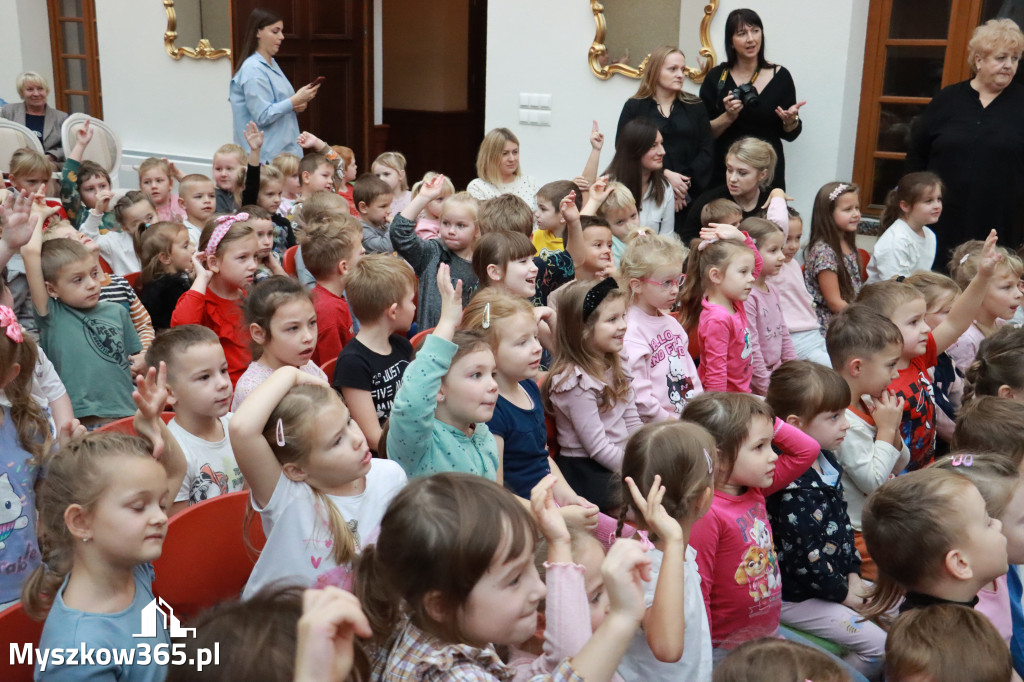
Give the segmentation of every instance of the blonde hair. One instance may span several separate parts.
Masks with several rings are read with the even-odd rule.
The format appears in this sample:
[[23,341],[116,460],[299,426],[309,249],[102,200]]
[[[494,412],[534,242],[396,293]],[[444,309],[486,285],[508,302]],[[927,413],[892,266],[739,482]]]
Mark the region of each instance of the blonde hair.
[[15,82],[17,94],[24,99],[24,88],[28,85],[34,84],[39,86],[46,90],[49,95],[50,87],[46,78],[37,72],[31,71],[25,71],[18,75]]
[[142,286],[149,284],[163,274],[176,274],[169,270],[170,266],[161,262],[160,255],[170,254],[175,242],[184,231],[187,235],[187,228],[181,223],[164,221],[156,223],[148,228],[141,237],[141,251],[140,258],[142,265],[139,281]]
[[[478,177],[496,186],[501,184],[501,175],[499,170],[502,153],[507,142],[512,142],[518,146],[520,144],[518,139],[512,131],[506,128],[496,128],[487,133],[480,145],[476,162],[476,169]],[[515,171],[515,177],[519,177],[521,173],[521,164]]]
[[949,277],[930,271],[918,271],[905,279],[904,283],[914,286],[924,297],[926,306],[929,310],[944,294],[950,295],[953,300],[962,292],[961,288]]
[[42,154],[32,149],[26,148],[18,148],[11,157],[9,174],[11,178],[22,178],[32,175],[45,175],[49,178],[52,168],[48,159]]
[[758,138],[752,137],[744,137],[733,143],[729,148],[726,157],[732,156],[760,172],[766,172],[765,176],[759,183],[760,188],[767,188],[772,182],[778,158],[774,148],[768,143]]
[[598,215],[605,218],[610,210],[620,210],[628,208],[636,208],[636,202],[632,193],[626,185],[616,180],[608,182],[608,194],[605,200],[598,209]]
[[444,219],[449,211],[456,205],[460,205],[465,206],[472,216],[472,220],[477,228],[477,238],[479,238],[481,231],[478,219],[479,204],[478,200],[467,192],[458,192],[450,196],[442,203],[440,219]]
[[144,458],[152,462],[152,443],[139,436],[108,432],[93,432],[71,441],[46,462],[46,472],[36,491],[38,542],[42,562],[29,576],[22,587],[22,602],[28,615],[37,620],[44,620],[56,595],[73,566],[75,540],[64,520],[65,511],[72,504],[80,505],[87,511],[91,511],[116,477],[116,469],[106,464],[118,457]]
[[882,315],[891,319],[896,309],[905,304],[918,299],[924,300],[924,295],[920,290],[909,284],[893,279],[889,279],[864,285],[856,298],[856,302],[864,305]]
[[1003,516],[1014,493],[1022,481],[1016,462],[1003,454],[979,453],[970,455],[972,459],[969,466],[962,466],[963,454],[947,455],[935,461],[931,466],[964,476],[974,484],[983,498],[989,516],[997,519]]
[[[956,247],[948,264],[947,268],[952,278],[961,289],[965,289],[976,276],[979,270],[981,255],[984,249],[985,242],[981,240],[969,240]],[[1004,247],[996,246],[996,253],[1001,254],[1003,259],[996,266],[1019,278],[1024,270],[1024,262],[1014,253]]]
[[709,272],[713,269],[725,270],[734,258],[740,255],[754,253],[745,242],[732,239],[725,239],[708,243],[703,249],[692,249],[689,256],[687,273],[678,298],[681,305],[679,315],[682,326],[690,333],[696,329],[702,309],[702,301],[706,292],[712,285]]
[[408,190],[409,188],[405,171],[407,163],[406,157],[400,152],[394,151],[388,151],[379,155],[371,164],[371,168],[378,164],[385,166],[397,172],[399,179],[401,190]]
[[850,682],[851,678],[839,663],[822,651],[796,642],[772,638],[763,638],[743,642],[715,667],[713,673],[713,682],[796,682]]
[[281,152],[270,163],[279,170],[280,170],[284,177],[289,177],[298,174],[300,160],[297,155],[285,152]]
[[353,315],[358,319],[367,323],[375,321],[392,305],[400,303],[405,296],[417,290],[417,278],[411,267],[404,261],[389,254],[368,254],[359,259],[351,271],[345,283],[345,293]]
[[202,184],[214,184],[213,180],[207,176],[202,174],[189,174],[182,178],[178,184],[179,194],[184,195],[191,190],[194,186]]
[[660,268],[678,264],[681,275],[682,265],[688,252],[679,239],[674,233],[664,235],[656,234],[649,228],[633,228],[626,240],[627,246],[622,256],[619,267],[620,274],[618,279],[620,288],[627,292],[627,305],[632,305],[634,298],[630,280],[649,278],[654,271]]
[[245,150],[239,145],[232,143],[228,143],[219,147],[215,152],[214,157],[222,155],[234,155],[239,162],[241,166],[245,167],[247,164],[247,156]]
[[[423,175],[422,179],[414,184],[411,189],[411,195],[414,199],[418,195],[423,185],[442,174],[434,171],[429,171]],[[453,195],[455,192],[454,186],[450,179],[446,176],[442,182],[442,187],[440,196],[446,198]]]
[[313,193],[310,197],[297,204],[294,217],[301,230],[296,233],[300,244],[306,241],[305,228],[314,223],[329,216],[348,215],[348,203],[345,199],[334,192],[327,190],[322,190]]
[[983,24],[975,28],[967,47],[967,60],[973,74],[977,75],[976,59],[985,57],[1003,48],[1015,54],[1019,57],[1024,49],[1024,35],[1016,22],[1008,18],[990,19]]
[[339,262],[352,258],[356,249],[361,247],[362,229],[358,220],[349,214],[331,214],[319,218],[311,223],[307,223],[302,251],[303,262],[310,273],[316,278],[321,279],[337,272]]
[[483,334],[492,351],[496,351],[500,343],[501,339],[493,322],[519,315],[526,315],[534,319],[533,309],[529,302],[525,299],[509,295],[493,288],[485,288],[476,293],[464,309],[459,328],[466,330],[480,330]]
[[720,198],[707,203],[701,210],[700,219],[701,225],[705,227],[712,223],[724,223],[726,218],[739,215],[742,221],[743,210],[740,206],[730,199]]
[[271,164],[265,164],[260,166],[260,179],[259,188],[261,191],[265,189],[267,184],[274,182],[278,182],[283,183],[285,176],[279,169]]
[[154,157],[149,157],[141,162],[138,168],[138,174],[140,181],[144,175],[155,169],[162,171],[168,179],[169,183],[173,186],[174,178],[171,172],[169,163],[166,159]]
[[494,198],[480,202],[477,214],[477,221],[481,234],[500,231],[507,231],[520,232],[529,238],[532,233],[534,222],[534,215],[528,204],[521,198],[513,194],[503,194]]

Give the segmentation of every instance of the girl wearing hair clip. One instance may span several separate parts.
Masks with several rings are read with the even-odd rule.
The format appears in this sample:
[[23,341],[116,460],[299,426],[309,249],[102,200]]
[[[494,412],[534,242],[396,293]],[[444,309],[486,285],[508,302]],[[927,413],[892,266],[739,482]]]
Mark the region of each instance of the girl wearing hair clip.
[[199,250],[192,256],[195,276],[191,289],[180,297],[171,317],[171,327],[189,324],[198,324],[212,329],[217,335],[224,350],[233,386],[249,366],[252,358],[249,346],[250,336],[244,321],[240,304],[253,280],[257,267],[258,240],[248,213],[233,214],[209,220],[200,237]]
[[566,285],[561,291],[558,301],[555,358],[543,390],[545,409],[554,415],[560,452],[554,459],[566,480],[577,493],[607,512],[618,505],[614,491],[619,482],[624,448],[629,435],[642,425],[630,379],[621,366],[620,355],[626,330],[625,296],[611,277],[597,283],[578,281]]
[[859,189],[856,185],[832,181],[822,186],[817,193],[813,207],[810,238],[805,253],[804,277],[806,286],[814,302],[821,333],[825,333],[833,316],[855,300],[862,285],[859,257],[855,241],[857,230],[861,219]]

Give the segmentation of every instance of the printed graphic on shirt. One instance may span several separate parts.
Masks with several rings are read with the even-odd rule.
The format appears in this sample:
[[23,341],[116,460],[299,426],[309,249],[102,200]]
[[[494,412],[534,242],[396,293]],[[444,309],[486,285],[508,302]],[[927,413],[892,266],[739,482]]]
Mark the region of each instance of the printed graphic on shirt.
[[389,416],[397,391],[401,387],[405,369],[410,363],[406,360],[402,360],[373,375],[371,379],[371,396],[375,407],[378,420],[382,421]]
[[[350,565],[335,566],[319,574],[314,588],[321,589],[327,586],[334,586],[351,591],[353,577]],[[319,569],[324,559],[331,555],[333,546],[333,538],[329,537],[325,539],[315,538],[306,538],[305,543],[311,547],[314,553],[309,556],[310,562],[313,569]],[[352,534],[357,551],[361,544],[358,529],[358,519],[345,522]]]
[[189,497],[189,504],[193,505],[229,492],[229,482],[226,474],[216,471],[207,463],[202,467],[190,486]]
[[0,549],[4,548],[8,540],[14,531],[24,529],[28,524],[28,517],[22,514],[22,501],[15,492],[9,479],[9,475],[5,473],[0,478]]
[[93,318],[86,318],[83,325],[90,344],[99,355],[109,362],[126,367],[128,366],[124,343],[121,337],[123,330],[104,320]]
[[743,350],[741,354],[741,359],[745,360],[749,359],[752,353],[752,348],[750,338],[750,332],[749,328],[744,328],[744,346]]
[[750,609],[750,616],[768,608],[772,603],[781,599],[781,577],[771,531],[763,508],[753,507],[746,514],[737,519],[737,524],[743,534],[750,542],[740,559],[735,575],[735,579],[738,585],[745,586],[754,605]]
[[694,397],[694,386],[691,377],[685,374],[683,360],[674,353],[668,356],[668,372],[666,376],[667,392],[668,397],[677,415],[681,415],[685,404]]
[[911,471],[925,467],[933,460],[936,436],[935,419],[935,405],[932,382],[926,372],[919,372],[917,378],[909,384],[906,391],[896,391],[896,396],[904,398],[905,408],[900,426],[901,437],[908,447],[911,458],[906,470]]

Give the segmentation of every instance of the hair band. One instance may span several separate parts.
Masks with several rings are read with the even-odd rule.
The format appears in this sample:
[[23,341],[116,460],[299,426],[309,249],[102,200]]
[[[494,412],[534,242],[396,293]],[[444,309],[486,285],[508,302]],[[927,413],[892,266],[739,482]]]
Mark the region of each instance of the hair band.
[[489,329],[490,325],[490,308],[491,304],[489,302],[485,304],[482,326],[483,329]]
[[215,255],[217,248],[224,237],[234,223],[247,220],[251,217],[248,213],[243,212],[238,214],[223,216],[215,219],[215,228],[206,247],[205,252],[207,256]]
[[703,454],[706,459],[708,467],[708,473],[713,475],[713,464],[712,459],[707,449],[703,449]]
[[584,297],[582,312],[582,317],[584,322],[588,319],[604,300],[610,292],[617,289],[618,285],[615,279],[611,277],[607,277],[592,287]]
[[962,265],[970,258],[971,254],[967,252],[960,260],[958,265]]
[[900,275],[895,278],[895,282],[902,283],[906,280],[906,276]]
[[957,467],[961,466],[966,467],[971,467],[973,464],[973,454],[969,454],[965,455],[952,455],[951,462],[952,466]]
[[11,341],[18,344],[22,343],[23,339],[22,332],[16,316],[12,309],[6,306],[0,306],[0,325],[6,327],[5,334]]
[[279,447],[283,447],[286,445],[286,441],[284,431],[283,422],[281,418],[278,418],[275,430],[276,442]]
[[835,201],[848,187],[848,185],[841,183],[829,194],[829,201]]
[[697,248],[698,252],[702,252],[707,246],[711,244],[719,241],[719,237],[713,237],[709,239],[703,240],[698,244]]

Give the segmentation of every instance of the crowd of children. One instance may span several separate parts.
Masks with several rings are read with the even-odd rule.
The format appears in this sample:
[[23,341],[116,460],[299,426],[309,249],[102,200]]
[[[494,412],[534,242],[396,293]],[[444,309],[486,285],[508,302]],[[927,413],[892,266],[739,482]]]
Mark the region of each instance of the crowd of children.
[[[906,175],[890,195],[870,261],[858,254],[861,191],[850,182],[827,182],[815,196],[806,246],[802,220],[783,190],[767,191],[776,159],[755,140],[738,140],[726,163],[750,170],[739,192],[698,198],[679,233],[696,237],[687,245],[658,216],[672,214],[660,171],[615,158],[606,176],[593,177],[604,141],[595,124],[585,173],[539,186],[519,172],[516,136],[499,128],[481,148],[482,181],[463,192],[438,170],[413,183],[404,154],[388,151],[357,177],[354,152],[302,132],[303,158],[285,154],[261,166],[262,133],[253,122],[244,130],[249,152],[231,143],[216,150],[210,175],[183,175],[167,159],[149,158],[139,166],[139,189],[119,192],[102,166],[82,160],[93,133],[88,122],[76,131],[56,199],[46,199],[39,155],[19,149],[0,201],[0,386],[3,390],[0,484],[0,608],[21,602],[29,615],[46,621],[39,648],[135,647],[140,614],[153,597],[154,567],[174,513],[244,489],[267,537],[241,596],[200,617],[191,650],[216,635],[231,666],[294,679],[747,680],[1007,680],[1024,670],[1024,333],[1013,321],[1022,301],[1022,260],[990,237],[958,246],[944,276],[930,228],[941,214],[942,181],[928,172]],[[181,670],[148,662],[39,667],[38,679],[183,679]],[[629,134],[642,154],[660,149],[660,132],[638,124]],[[169,644],[166,625],[146,642]],[[137,436],[107,426],[129,420]]]

